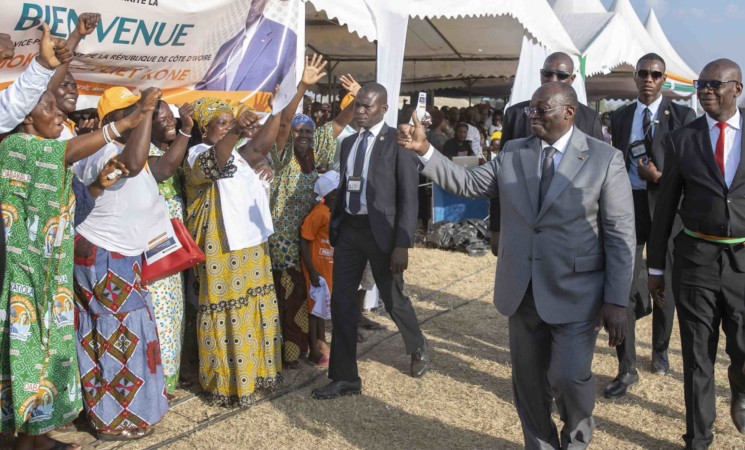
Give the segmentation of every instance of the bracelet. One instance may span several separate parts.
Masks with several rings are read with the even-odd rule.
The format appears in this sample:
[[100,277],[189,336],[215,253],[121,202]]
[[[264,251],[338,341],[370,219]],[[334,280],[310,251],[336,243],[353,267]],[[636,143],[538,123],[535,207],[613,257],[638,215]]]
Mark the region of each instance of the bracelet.
[[110,136],[108,132],[108,124],[102,128],[102,130],[103,136],[106,143],[106,144],[110,144],[112,142],[112,138]]
[[180,129],[179,129],[178,133],[188,138],[191,138],[192,136],[191,134],[187,134],[185,133]]
[[109,125],[111,128],[111,130],[116,137],[116,138],[120,138],[121,136],[116,127],[114,122],[110,122]]

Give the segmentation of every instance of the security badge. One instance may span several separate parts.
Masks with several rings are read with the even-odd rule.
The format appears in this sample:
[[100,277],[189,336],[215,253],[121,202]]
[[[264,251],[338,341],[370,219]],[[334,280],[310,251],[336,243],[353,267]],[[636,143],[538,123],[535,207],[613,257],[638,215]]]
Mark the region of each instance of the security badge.
[[357,177],[351,175],[347,180],[347,191],[351,193],[357,193],[361,192],[362,188],[363,179],[361,176]]

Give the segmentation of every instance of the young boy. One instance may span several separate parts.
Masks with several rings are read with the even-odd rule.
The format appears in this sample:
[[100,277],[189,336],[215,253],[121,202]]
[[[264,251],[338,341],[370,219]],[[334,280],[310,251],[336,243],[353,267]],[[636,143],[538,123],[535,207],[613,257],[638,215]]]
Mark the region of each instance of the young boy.
[[326,282],[330,294],[332,287],[333,257],[333,250],[329,242],[329,224],[331,212],[336,202],[336,195],[340,180],[338,172],[331,170],[320,175],[314,186],[314,191],[317,195],[318,204],[314,207],[305,219],[301,229],[301,238],[300,247],[308,295],[309,328],[310,352],[309,359],[320,368],[328,368],[330,350],[325,338],[325,319],[312,314],[315,303],[310,294],[312,288],[321,286],[321,277]]

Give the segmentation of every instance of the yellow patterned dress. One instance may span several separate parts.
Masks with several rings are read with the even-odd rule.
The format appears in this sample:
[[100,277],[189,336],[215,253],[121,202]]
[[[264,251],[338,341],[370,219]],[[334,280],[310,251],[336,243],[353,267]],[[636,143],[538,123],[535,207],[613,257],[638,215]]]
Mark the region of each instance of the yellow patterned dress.
[[206,262],[195,267],[199,296],[199,308],[197,320],[197,335],[199,350],[199,378],[201,386],[217,405],[242,406],[252,403],[255,388],[272,387],[281,381],[281,335],[278,306],[272,278],[270,258],[267,243],[236,251],[230,252],[222,218],[220,196],[216,180],[230,177],[237,171],[232,158],[221,171],[218,171],[213,147],[197,156],[192,167],[185,163],[185,183],[187,202],[186,224],[192,236],[206,255]]

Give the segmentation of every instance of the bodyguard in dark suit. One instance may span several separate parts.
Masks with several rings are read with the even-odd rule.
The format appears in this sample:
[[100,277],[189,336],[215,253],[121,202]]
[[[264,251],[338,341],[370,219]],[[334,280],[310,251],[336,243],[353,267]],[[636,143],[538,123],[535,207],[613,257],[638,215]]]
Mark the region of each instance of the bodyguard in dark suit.
[[680,330],[683,361],[686,416],[686,433],[683,437],[688,449],[706,449],[713,441],[712,427],[715,419],[715,395],[714,364],[717,352],[720,325],[726,337],[726,351],[730,361],[728,375],[731,392],[731,417],[740,434],[745,432],[745,341],[745,218],[745,158],[741,153],[745,145],[743,141],[743,113],[736,106],[743,87],[740,67],[730,60],[722,59],[707,64],[694,84],[706,115],[665,136],[665,164],[654,214],[648,249],[649,289],[656,303],[666,303],[665,280],[660,271],[666,268],[666,252],[675,217],[678,212],[684,228],[675,239],[672,284]]
[[[503,120],[502,137],[500,141],[500,148],[504,148],[505,144],[510,140],[527,137],[532,135],[530,120],[524,113],[525,107],[529,106],[530,101],[524,101],[511,106],[505,111]],[[543,67],[540,71],[541,84],[554,81],[572,84],[575,78],[573,61],[570,56],[562,52],[556,52],[551,54],[545,59]],[[574,126],[586,134],[596,139],[603,140],[602,127],[597,113],[585,105],[579,103],[575,116]],[[492,233],[491,245],[493,253],[496,257],[499,240],[500,221],[501,217],[499,203],[499,196],[495,196],[490,201],[490,229]]]
[[[612,145],[623,152],[631,184],[634,201],[637,245],[634,266],[634,281],[628,307],[628,328],[625,339],[616,349],[619,362],[618,376],[606,387],[605,397],[614,398],[625,395],[628,387],[638,382],[639,378],[636,368],[635,335],[635,321],[651,312],[653,316],[652,359],[652,371],[657,374],[667,374],[670,369],[667,354],[674,318],[674,303],[671,289],[668,290],[668,301],[664,308],[650,305],[643,251],[647,243],[660,180],[665,163],[662,142],[666,133],[680,128],[695,119],[694,110],[674,103],[660,94],[665,80],[665,61],[658,55],[652,53],[643,56],[637,63],[634,78],[639,94],[637,101],[615,111],[611,117]],[[671,268],[665,272],[669,280]],[[668,254],[671,259],[672,246]]]
[[411,302],[403,293],[403,275],[408,263],[408,248],[413,246],[418,210],[418,160],[412,153],[398,146],[396,139],[396,129],[388,127],[383,120],[387,107],[387,91],[381,84],[369,83],[360,89],[355,100],[355,121],[361,131],[343,140],[341,147],[341,181],[337,202],[330,220],[330,242],[334,249],[333,289],[331,303],[333,328],[329,369],[330,384],[312,391],[316,399],[327,399],[348,394],[360,394],[361,387],[356,358],[358,309],[357,304],[357,291],[366,265],[369,260],[375,281],[386,309],[396,324],[403,338],[407,353],[411,354],[410,374],[414,377],[420,377],[426,372],[429,360],[427,343],[421,331]]
[[[609,345],[617,345],[623,338],[626,328],[626,308],[631,281],[635,239],[631,191],[621,154],[605,143],[587,136],[572,125],[578,102],[575,91],[567,84],[553,82],[542,85],[533,95],[529,109],[534,136],[508,142],[495,159],[477,168],[469,170],[454,164],[430,146],[424,137],[423,127],[416,120],[413,134],[408,125],[399,126],[399,143],[419,154],[423,165],[421,173],[453,194],[468,197],[500,196],[504,218],[495,283],[494,302],[499,312],[509,317],[509,336],[514,401],[521,421],[526,449],[584,449],[590,444],[594,426],[595,387],[591,367],[598,330],[604,326],[609,332]],[[554,400],[564,425],[560,435],[550,414]]]

